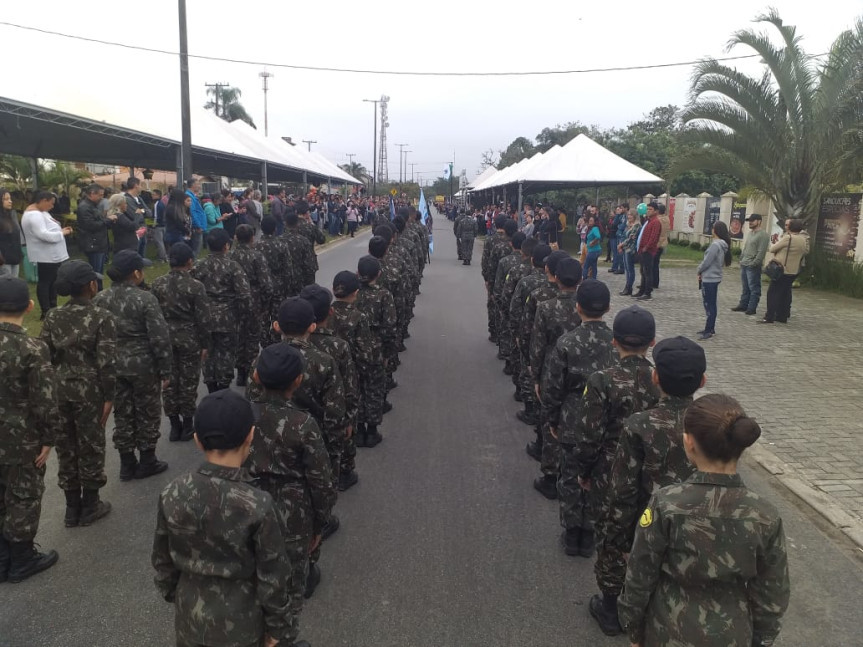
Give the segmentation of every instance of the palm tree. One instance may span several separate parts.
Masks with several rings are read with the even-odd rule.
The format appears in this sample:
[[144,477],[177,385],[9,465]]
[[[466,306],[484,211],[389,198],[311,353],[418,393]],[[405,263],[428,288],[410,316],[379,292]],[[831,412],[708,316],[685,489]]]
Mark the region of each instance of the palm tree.
[[243,106],[239,101],[242,93],[239,88],[229,86],[215,85],[217,86],[207,86],[206,93],[212,97],[205,105],[205,109],[213,110],[217,116],[229,122],[240,120],[245,122],[254,128],[256,127],[251,117]]
[[759,55],[766,69],[760,78],[752,78],[711,58],[700,62],[693,75],[690,102],[681,116],[685,127],[681,136],[684,143],[691,144],[674,164],[673,173],[702,169],[734,176],[772,200],[778,219],[801,218],[808,223],[815,221],[822,191],[850,183],[860,168],[863,139],[863,21],[858,19],[854,29],[842,33],[834,43],[825,62],[819,63],[803,51],[795,28],[784,24],[777,12],[773,10],[756,18],[756,22],[772,25],[781,37],[782,45],[777,48],[767,35],[750,30],[740,30],[733,35],[728,46],[745,45]]
[[351,162],[348,164],[339,165],[339,168],[358,180],[365,183],[369,181],[371,177],[367,169],[361,164],[357,162]]

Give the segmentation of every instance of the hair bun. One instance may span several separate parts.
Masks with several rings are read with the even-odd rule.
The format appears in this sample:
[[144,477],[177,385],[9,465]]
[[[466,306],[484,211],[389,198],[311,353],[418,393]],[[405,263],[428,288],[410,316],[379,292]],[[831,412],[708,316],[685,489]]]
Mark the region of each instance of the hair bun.
[[751,417],[743,416],[736,419],[732,424],[729,430],[729,436],[732,443],[741,448],[746,448],[751,446],[757,441],[761,434],[761,429],[757,422]]

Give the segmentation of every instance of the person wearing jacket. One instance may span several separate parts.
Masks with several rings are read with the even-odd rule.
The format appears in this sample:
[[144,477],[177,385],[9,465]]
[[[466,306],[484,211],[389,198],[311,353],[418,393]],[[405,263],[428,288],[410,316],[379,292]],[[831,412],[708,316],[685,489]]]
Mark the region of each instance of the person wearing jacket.
[[196,257],[200,254],[203,244],[203,235],[207,228],[207,219],[202,205],[198,197],[200,190],[200,182],[195,178],[191,178],[186,181],[186,195],[191,198],[191,203],[189,208],[189,212],[191,217],[191,246]]
[[0,189],[0,256],[4,260],[0,268],[0,276],[18,277],[20,264],[23,259],[22,244],[22,236],[17,214],[12,207],[12,198],[10,192],[4,189]]
[[651,202],[647,208],[647,218],[638,235],[636,252],[640,262],[641,280],[638,290],[633,296],[641,300],[651,300],[654,287],[654,279],[653,274],[655,257],[658,252],[662,226],[659,220],[659,203]]
[[87,257],[88,262],[96,273],[99,292],[103,289],[102,277],[110,248],[108,230],[117,220],[117,214],[108,215],[100,209],[100,203],[104,194],[104,190],[99,184],[92,184],[85,189],[83,198],[79,201],[76,212],[77,218],[77,240],[79,248],[84,252]]
[[625,220],[626,226],[618,236],[618,249],[623,260],[623,264],[626,280],[624,290],[619,293],[622,296],[632,296],[632,290],[635,278],[635,258],[637,247],[637,242],[641,228],[641,224],[635,209],[629,209]]
[[732,258],[728,228],[724,222],[718,220],[713,227],[713,239],[697,269],[698,278],[707,318],[704,329],[699,333],[699,340],[706,340],[715,335],[715,325],[717,314],[717,301],[719,284],[722,280],[723,266],[729,266]]
[[60,264],[69,258],[65,238],[72,233],[72,227],[62,227],[60,223],[51,216],[50,212],[54,205],[55,197],[51,192],[41,190],[34,193],[32,204],[26,207],[22,219],[21,227],[27,243],[29,260],[37,265],[38,274],[37,295],[43,321],[49,310],[57,306],[57,293],[55,285]]
[[657,204],[657,210],[658,214],[657,218],[661,226],[659,240],[656,254],[653,261],[653,285],[654,289],[659,288],[659,280],[660,276],[659,271],[660,260],[668,245],[668,234],[670,230],[670,220],[666,212],[666,206],[663,204]]
[[774,322],[787,323],[790,313],[792,294],[792,286],[800,271],[803,258],[809,251],[809,237],[804,231],[804,222],[799,219],[792,219],[788,224],[788,231],[774,244],[768,250],[771,255],[770,260],[776,260],[783,265],[784,274],[777,279],[772,280],[768,288],[767,297],[767,310],[763,319],[757,323],[770,324]]
[[221,213],[219,206],[222,200],[222,194],[217,192],[204,199],[203,206],[207,221],[207,232],[219,228],[224,228],[223,221],[225,219]]
[[627,205],[620,204],[615,210],[615,215],[609,232],[610,244],[611,246],[611,238],[614,237],[614,244],[612,252],[612,266],[608,271],[615,274],[625,274],[624,255],[620,247],[626,235],[627,227],[627,213],[629,209]]
[[749,315],[754,315],[760,300],[762,266],[770,243],[768,233],[762,229],[763,217],[759,214],[753,213],[746,220],[749,224],[749,234],[745,242],[740,259],[742,291],[738,305],[731,310]]
[[[123,246],[119,246],[116,232],[115,235],[115,252],[125,249],[135,249],[144,260],[144,265],[148,267],[152,263],[145,258],[146,242],[146,226],[148,221],[152,222],[152,212],[140,196],[141,192],[140,178],[131,177],[127,180],[125,196],[127,203],[127,208],[126,212],[130,220],[134,221],[134,227],[131,231],[134,235],[134,245],[131,236],[122,236]],[[144,234],[139,237],[137,232],[143,228]]]

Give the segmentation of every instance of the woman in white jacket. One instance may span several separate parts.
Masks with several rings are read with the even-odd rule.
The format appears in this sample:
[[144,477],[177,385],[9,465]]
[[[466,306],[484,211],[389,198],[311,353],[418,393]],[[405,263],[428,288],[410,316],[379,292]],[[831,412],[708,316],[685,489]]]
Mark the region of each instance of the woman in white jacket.
[[35,193],[32,203],[26,208],[22,217],[22,230],[26,241],[29,260],[37,264],[38,273],[37,296],[41,312],[41,319],[44,319],[48,311],[57,305],[57,295],[55,284],[60,264],[69,258],[65,238],[72,233],[72,227],[62,227],[60,223],[51,216],[50,211],[54,205],[56,197],[52,192],[41,190]]

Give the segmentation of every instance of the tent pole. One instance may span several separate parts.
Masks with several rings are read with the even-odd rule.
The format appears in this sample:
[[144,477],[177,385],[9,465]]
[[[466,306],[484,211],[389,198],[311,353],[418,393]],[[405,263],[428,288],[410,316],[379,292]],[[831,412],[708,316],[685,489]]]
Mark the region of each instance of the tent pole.
[[180,172],[177,185],[182,186],[182,182],[187,178],[191,178],[193,169],[192,154],[189,78],[188,48],[186,10],[186,0],[178,0],[178,13],[180,64],[181,153],[179,166]]
[[600,190],[598,186],[596,188],[595,196],[596,194],[595,204],[598,210],[599,208],[599,194]]
[[521,214],[523,209],[523,183],[519,181],[518,186],[518,213]]
[[303,173],[304,195],[304,199],[306,198],[305,197],[308,193],[308,184],[307,171],[304,170]]
[[31,174],[31,179],[32,187],[35,191],[39,189],[39,170],[38,159],[39,158],[35,157],[30,158]]
[[268,191],[268,165],[266,161],[261,161],[261,170],[263,189],[263,193],[262,197],[263,201],[267,201]]

